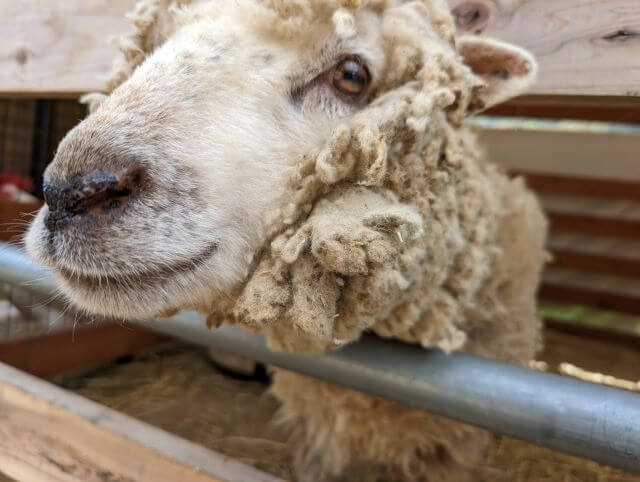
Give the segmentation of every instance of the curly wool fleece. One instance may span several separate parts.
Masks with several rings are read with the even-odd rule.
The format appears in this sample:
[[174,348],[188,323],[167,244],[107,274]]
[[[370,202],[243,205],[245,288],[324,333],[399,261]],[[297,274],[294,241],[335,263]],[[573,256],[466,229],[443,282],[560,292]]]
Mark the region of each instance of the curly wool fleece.
[[[544,255],[542,246],[547,228],[535,201],[519,181],[510,181],[492,165],[483,162],[473,134],[463,124],[464,117],[482,107],[474,95],[484,84],[464,63],[454,47],[455,28],[445,1],[424,2],[411,2],[404,15],[395,14],[383,32],[390,61],[373,102],[339,127],[323,149],[309,152],[299,163],[279,210],[269,214],[270,243],[262,250],[235,303],[209,316],[210,324],[237,323],[266,334],[271,348],[296,352],[323,352],[355,340],[366,331],[448,351],[464,348],[485,352],[468,344],[469,332],[500,330],[505,322],[522,328],[520,337],[533,347],[539,328],[533,302]],[[371,1],[269,0],[255,5],[255,21],[272,35],[289,36],[304,35],[305,26],[319,16],[331,15],[338,35],[353,36],[352,10],[365,7],[381,13],[405,1]],[[173,26],[176,16],[167,14],[168,1],[148,0],[139,2],[132,17],[138,31],[120,42],[126,62],[118,66],[110,83],[111,90],[121,83]],[[505,358],[523,360],[534,353],[530,348],[524,354],[516,351]],[[514,279],[514,269],[520,270],[519,279]],[[90,104],[100,97],[89,97]]]
[[[275,238],[264,252],[230,314],[215,314],[209,319],[236,322],[266,334],[271,348],[297,352],[322,352],[355,340],[366,331],[448,351],[464,348],[470,331],[503,322],[513,303],[529,328],[520,333],[534,343],[539,326],[535,318],[533,299],[543,258],[544,222],[534,200],[518,182],[508,181],[495,167],[482,161],[473,136],[461,123],[467,113],[474,110],[474,91],[482,85],[452,49],[454,28],[445,5],[428,2],[415,4],[415,16],[399,19],[402,23],[388,39],[391,63],[376,100],[335,131],[325,148],[302,160],[281,208],[266,223],[274,227]],[[527,295],[517,300],[509,299],[509,284],[514,272],[504,267],[507,255],[519,257],[514,262],[531,265]],[[519,210],[537,225],[527,246],[504,247],[504,242],[517,243],[517,234],[504,232],[510,228],[505,220]],[[426,21],[434,24],[441,37],[425,39]],[[349,13],[338,9],[333,17],[339,30]],[[318,4],[305,1],[310,12]]]

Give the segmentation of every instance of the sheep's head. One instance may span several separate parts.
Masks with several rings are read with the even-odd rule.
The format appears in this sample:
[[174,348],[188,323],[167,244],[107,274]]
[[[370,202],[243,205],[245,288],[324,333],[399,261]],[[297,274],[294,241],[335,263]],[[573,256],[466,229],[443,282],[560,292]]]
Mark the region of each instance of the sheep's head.
[[133,16],[139,32],[122,43],[127,63],[116,74],[111,95],[91,97],[93,113],[65,137],[45,175],[44,194],[47,203],[33,223],[26,240],[28,251],[38,260],[55,268],[63,289],[73,302],[91,311],[122,317],[144,317],[178,307],[209,307],[234,299],[272,238],[305,218],[316,202],[339,183],[381,186],[388,149],[417,144],[414,137],[441,113],[451,125],[459,125],[466,115],[521,92],[530,82],[536,66],[528,54],[504,44],[478,39],[459,39],[456,48],[452,21],[444,4],[439,0],[405,2],[398,0],[293,0],[183,1],[171,6],[164,0],[144,0]]

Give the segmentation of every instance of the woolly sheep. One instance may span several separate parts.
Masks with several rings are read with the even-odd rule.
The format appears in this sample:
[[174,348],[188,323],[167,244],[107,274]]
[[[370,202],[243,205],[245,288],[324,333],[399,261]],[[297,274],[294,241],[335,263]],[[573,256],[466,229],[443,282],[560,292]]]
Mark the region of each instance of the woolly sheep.
[[[55,268],[60,286],[71,301],[89,311],[117,317],[146,317],[190,307],[206,313],[210,324],[235,323],[265,334],[272,349],[319,354],[356,340],[365,332],[449,351],[460,350],[521,364],[528,362],[540,345],[535,296],[545,256],[546,223],[536,200],[520,180],[511,180],[485,160],[464,118],[526,90],[536,76],[536,63],[526,51],[497,41],[473,37],[454,38],[454,25],[444,0],[238,0],[233,2],[142,0],[132,15],[137,32],[120,42],[125,59],[113,72],[109,95],[93,94],[85,99],[93,113],[65,137],[45,175],[45,205],[25,238],[28,250],[36,259]],[[488,440],[485,431],[284,371],[276,371],[272,391],[282,404],[280,419],[291,431],[294,467],[299,481],[463,481]]]

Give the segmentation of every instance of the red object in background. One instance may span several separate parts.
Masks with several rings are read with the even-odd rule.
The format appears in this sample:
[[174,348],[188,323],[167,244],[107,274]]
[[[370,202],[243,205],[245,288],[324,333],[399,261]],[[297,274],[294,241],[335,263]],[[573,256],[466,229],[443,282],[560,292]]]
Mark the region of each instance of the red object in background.
[[[16,173],[11,173],[5,172],[0,174],[0,200],[9,201],[13,201],[16,196],[16,191],[19,192],[28,193],[33,192],[34,184],[32,179]],[[15,189],[2,189],[6,186],[10,186]]]
[[33,180],[16,173],[6,173],[0,173],[0,241],[19,242],[32,216],[41,206],[42,202],[28,192],[33,190],[34,184]]
[[7,184],[11,184],[15,186],[21,190],[27,192],[33,192],[34,184],[32,179],[21,175],[16,173],[4,172],[0,174],[0,185]]

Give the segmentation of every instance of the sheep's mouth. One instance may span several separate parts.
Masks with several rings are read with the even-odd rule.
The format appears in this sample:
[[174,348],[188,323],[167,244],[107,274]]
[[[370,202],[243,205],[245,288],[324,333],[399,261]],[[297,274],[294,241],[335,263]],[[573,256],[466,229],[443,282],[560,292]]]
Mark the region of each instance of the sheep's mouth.
[[192,273],[201,267],[218,249],[218,243],[212,243],[195,256],[187,260],[180,261],[169,265],[133,272],[112,273],[99,275],[79,273],[64,267],[57,267],[56,270],[65,281],[78,287],[90,290],[113,288],[125,291],[134,291],[139,288],[154,286],[180,275]]

